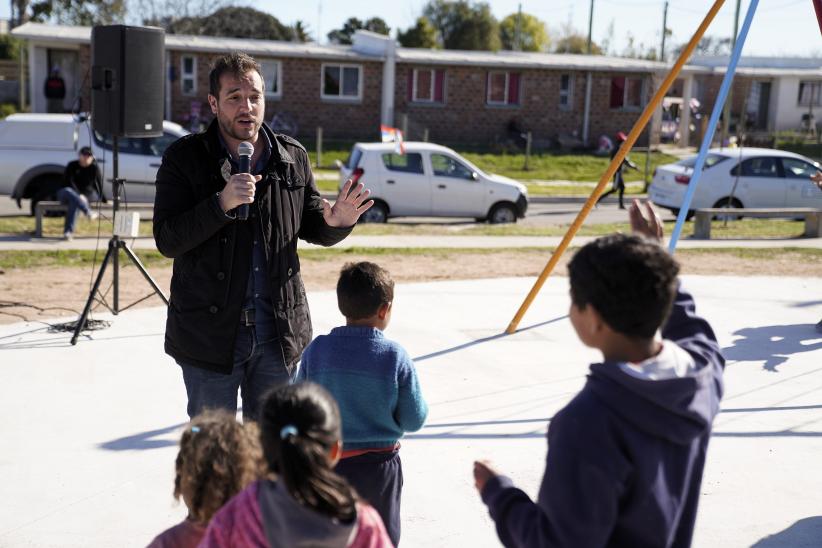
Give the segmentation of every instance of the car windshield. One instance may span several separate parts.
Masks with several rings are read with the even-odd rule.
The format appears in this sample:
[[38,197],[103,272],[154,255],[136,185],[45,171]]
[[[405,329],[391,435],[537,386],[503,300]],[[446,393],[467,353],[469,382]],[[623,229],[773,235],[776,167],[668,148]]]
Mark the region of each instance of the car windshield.
[[358,147],[354,147],[343,165],[350,170],[356,169],[362,155],[362,150]]
[[[710,168],[719,163],[729,158],[727,156],[710,152],[706,157],[704,167],[704,169]],[[693,156],[675,163],[677,165],[693,169],[695,165],[698,156]]]

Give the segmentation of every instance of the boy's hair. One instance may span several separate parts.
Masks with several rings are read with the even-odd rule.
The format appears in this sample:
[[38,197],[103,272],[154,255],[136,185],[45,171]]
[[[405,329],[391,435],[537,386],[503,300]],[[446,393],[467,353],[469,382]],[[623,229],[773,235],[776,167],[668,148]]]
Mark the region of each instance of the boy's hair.
[[673,257],[657,244],[641,237],[632,235],[615,234],[599,238],[582,247],[568,264],[572,301],[578,307],[593,306],[611,328],[628,337],[651,338],[669,315],[676,292],[679,266]]
[[288,492],[299,502],[323,515],[345,522],[350,522],[356,518],[356,494],[347,481],[335,473],[329,459],[329,452],[341,438],[341,421],[338,406],[333,397],[319,385],[308,381],[297,384],[285,386],[271,390],[264,399],[261,416],[260,433],[264,456],[270,471],[283,481]]
[[341,271],[337,287],[338,306],[342,314],[347,318],[355,320],[367,318],[375,314],[381,306],[392,302],[394,297],[394,282],[387,271],[376,264],[369,262],[347,263]]
[[209,93],[219,100],[220,82],[220,77],[225,73],[229,73],[239,78],[248,72],[254,70],[259,74],[263,84],[263,92],[265,87],[265,81],[261,71],[261,65],[252,57],[244,53],[236,52],[232,52],[216,59],[213,64],[209,76]]
[[211,518],[226,502],[250,483],[263,475],[265,467],[260,446],[258,429],[253,423],[239,424],[234,415],[222,410],[204,411],[193,419],[183,432],[177,457],[174,496],[178,500],[182,496],[192,519],[201,523],[207,523]]

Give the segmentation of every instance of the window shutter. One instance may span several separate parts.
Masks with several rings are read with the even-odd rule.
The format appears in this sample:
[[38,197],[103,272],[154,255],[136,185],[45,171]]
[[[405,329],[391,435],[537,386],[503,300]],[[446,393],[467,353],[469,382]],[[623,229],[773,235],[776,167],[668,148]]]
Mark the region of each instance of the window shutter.
[[519,104],[520,100],[519,99],[520,77],[520,73],[509,73],[508,78],[508,104]]
[[434,93],[434,102],[440,103],[444,103],[444,70],[435,70]]
[[407,101],[412,103],[413,99],[413,81],[415,69],[409,69],[408,73],[408,77],[407,82],[408,80],[407,93]]

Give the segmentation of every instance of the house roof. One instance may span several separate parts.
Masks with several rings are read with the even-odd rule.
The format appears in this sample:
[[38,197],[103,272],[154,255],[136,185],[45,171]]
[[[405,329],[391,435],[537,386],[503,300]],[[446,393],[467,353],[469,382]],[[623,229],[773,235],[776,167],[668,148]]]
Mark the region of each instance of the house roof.
[[555,68],[600,71],[608,71],[665,72],[670,68],[667,63],[638,59],[593,55],[546,53],[507,51],[490,52],[484,51],[441,50],[410,48],[397,48],[397,62],[426,64],[495,66],[517,68]]
[[[242,51],[257,56],[296,57],[307,57],[350,60],[381,60],[379,56],[371,56],[355,52],[348,46],[320,45],[310,42],[306,43],[204,36],[165,34],[165,44],[167,49],[177,51],[190,51],[223,53],[229,51]],[[11,33],[20,38],[52,43],[88,44],[91,39],[91,27],[58,25],[50,25],[28,22],[14,29]]]

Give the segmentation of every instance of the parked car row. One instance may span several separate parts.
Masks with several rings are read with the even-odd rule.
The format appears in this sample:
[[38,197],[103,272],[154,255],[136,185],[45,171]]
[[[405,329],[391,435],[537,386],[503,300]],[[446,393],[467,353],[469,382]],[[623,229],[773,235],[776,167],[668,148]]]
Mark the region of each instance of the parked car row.
[[370,191],[375,203],[363,217],[363,222],[386,222],[389,217],[415,216],[469,217],[496,223],[512,223],[525,216],[528,204],[528,195],[525,185],[505,177],[486,173],[450,148],[426,142],[407,142],[403,154],[398,154],[393,143],[356,143],[345,163],[340,163],[340,189],[348,178],[363,182]]
[[[730,149],[710,149],[706,158],[703,172],[689,208],[689,215],[699,208],[768,208],[801,207],[822,208],[822,191],[810,181],[810,176],[822,168],[819,163],[798,154],[774,149],[750,148]],[[682,205],[687,188],[692,177],[696,156],[656,168],[649,190],[649,199],[659,206],[669,209],[677,215]]]
[[[64,170],[68,162],[75,160],[80,147],[90,146],[107,182],[113,177],[112,154],[112,140],[93,131],[88,117],[68,114],[12,114],[0,122],[0,166],[0,194],[9,195],[19,203],[23,199],[32,199],[31,212],[38,201],[51,198],[56,190],[61,186]],[[166,147],[189,132],[176,123],[164,121],[162,136],[150,138],[119,138],[118,176],[126,180],[124,197],[133,202],[153,202],[155,178]],[[110,184],[104,184],[104,192],[109,199],[112,189]]]

